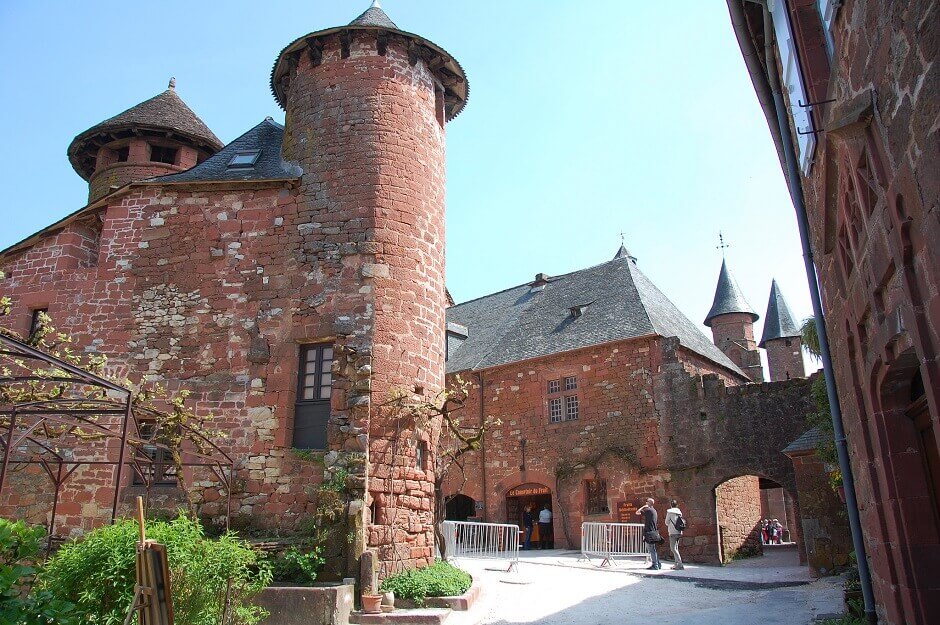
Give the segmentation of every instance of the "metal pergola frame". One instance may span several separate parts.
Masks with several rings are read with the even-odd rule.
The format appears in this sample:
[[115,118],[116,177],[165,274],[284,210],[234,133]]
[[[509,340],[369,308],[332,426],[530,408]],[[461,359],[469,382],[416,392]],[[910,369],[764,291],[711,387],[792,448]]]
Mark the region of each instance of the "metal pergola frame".
[[[145,435],[141,428],[141,422],[158,421],[155,410],[135,405],[132,391],[35,348],[16,338],[0,333],[0,387],[38,388],[54,396],[32,401],[6,402],[0,394],[0,499],[7,488],[7,477],[13,471],[37,464],[44,470],[55,489],[48,530],[50,549],[55,527],[56,514],[62,488],[80,466],[113,466],[111,523],[116,520],[125,468],[129,464],[143,480],[148,496],[155,477],[156,462],[149,455],[156,450],[174,451],[160,440],[164,433],[159,426]],[[226,529],[230,522],[234,461],[221,447],[193,427],[181,424],[183,447],[178,450],[184,467],[206,467],[219,479],[226,491]],[[120,440],[116,461],[109,442]]]

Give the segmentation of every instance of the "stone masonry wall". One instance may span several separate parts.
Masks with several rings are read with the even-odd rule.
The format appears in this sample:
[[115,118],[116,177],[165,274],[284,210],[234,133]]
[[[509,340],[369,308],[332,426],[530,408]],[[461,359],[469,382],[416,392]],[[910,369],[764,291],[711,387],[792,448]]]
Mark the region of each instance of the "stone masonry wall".
[[741,476],[727,481],[716,487],[715,494],[722,562],[727,563],[736,558],[758,555],[762,552],[760,540],[761,504],[758,476]]
[[830,485],[829,476],[824,464],[813,451],[791,454],[801,503],[802,523],[801,527],[810,571],[815,575],[826,575],[847,564],[849,560],[849,554],[853,549],[846,509]]
[[[940,66],[937,62],[939,8],[934,1],[847,0],[841,4],[832,26],[833,52],[831,66],[802,57],[804,72],[820,75],[821,97],[836,101],[814,110],[817,127],[827,130],[818,136],[814,167],[803,180],[814,255],[817,264],[850,455],[855,470],[858,500],[879,615],[885,623],[918,625],[940,621],[940,580],[935,573],[940,557],[940,507],[936,495],[940,469],[925,460],[940,455],[940,270],[940,192],[938,134],[940,123]],[[911,379],[919,373],[924,387],[924,416],[918,425],[905,414],[911,400]],[[805,50],[819,49],[819,41],[800,41]]]
[[770,340],[765,343],[768,363],[770,381],[778,381],[801,377],[805,377],[805,369],[802,354],[802,341],[798,338],[792,337]]

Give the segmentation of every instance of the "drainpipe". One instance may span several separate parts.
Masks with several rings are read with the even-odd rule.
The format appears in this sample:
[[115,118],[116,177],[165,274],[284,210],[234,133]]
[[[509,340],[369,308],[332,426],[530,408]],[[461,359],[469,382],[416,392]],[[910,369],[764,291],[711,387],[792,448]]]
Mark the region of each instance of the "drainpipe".
[[[844,488],[853,544],[857,557],[866,618],[869,623],[877,623],[871,579],[858,510],[854,478],[849,458],[846,439],[835,380],[815,266],[810,243],[808,220],[800,182],[801,178],[781,89],[772,43],[774,32],[770,13],[766,3],[762,2],[763,11],[766,70],[773,96],[773,105],[780,134],[787,175],[787,182],[797,219],[804,259],[805,269],[813,307],[834,431],[834,437]],[[741,6],[735,3],[735,9],[740,10]]]
[[[481,460],[482,464],[481,471],[482,476],[483,520],[485,523],[487,519],[487,506],[486,453],[486,435],[485,431],[481,441]],[[484,401],[485,397],[484,386],[484,376],[483,371],[478,371],[477,375],[480,387],[479,395],[480,401],[479,414],[481,427],[484,422],[485,418]]]

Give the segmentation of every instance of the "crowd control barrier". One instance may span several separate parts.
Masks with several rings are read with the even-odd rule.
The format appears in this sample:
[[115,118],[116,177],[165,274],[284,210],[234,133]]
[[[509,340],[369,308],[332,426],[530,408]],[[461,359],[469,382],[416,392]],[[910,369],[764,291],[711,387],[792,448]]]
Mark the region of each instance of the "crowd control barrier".
[[583,522],[581,530],[581,550],[582,558],[590,560],[591,556],[603,558],[601,566],[614,565],[616,557],[644,556],[648,554],[648,549],[644,539],[644,525],[639,523],[613,523]]
[[443,521],[446,559],[485,559],[504,560],[510,562],[507,572],[518,570],[519,548],[519,526],[512,524],[502,524],[477,522]]

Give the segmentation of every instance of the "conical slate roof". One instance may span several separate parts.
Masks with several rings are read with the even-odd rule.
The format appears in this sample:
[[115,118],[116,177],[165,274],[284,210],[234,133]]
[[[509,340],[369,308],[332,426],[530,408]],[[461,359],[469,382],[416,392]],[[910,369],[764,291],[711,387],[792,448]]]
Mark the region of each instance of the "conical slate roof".
[[622,244],[613,259],[614,260],[625,258],[627,258],[636,263],[636,257],[632,256],[628,250],[626,249],[624,244]]
[[759,317],[746,301],[736,281],[728,268],[725,260],[723,259],[715,295],[712,306],[704,322],[705,325],[710,327],[712,319],[720,315],[731,313],[746,313],[752,315],[752,321],[756,321]]
[[371,6],[364,12],[350,23],[351,26],[367,26],[393,29],[398,30],[397,26],[388,16],[381,7],[378,0],[374,0]]
[[[603,264],[559,276],[547,278],[547,282],[528,283],[450,307],[446,313],[447,324],[457,324],[467,329],[467,337],[450,348],[446,364],[448,373],[486,368],[615,341],[654,335],[678,338],[682,346],[743,377],[744,373],[640,271],[628,254],[618,253],[617,257]],[[579,315],[572,314],[572,309],[578,309]]]
[[801,333],[799,327],[794,321],[792,314],[780,290],[776,280],[773,280],[761,339],[758,347],[764,348],[767,341],[780,338],[799,337]]
[[74,169],[85,179],[89,179],[94,170],[97,151],[101,145],[125,134],[130,137],[135,130],[149,130],[159,132],[165,136],[167,132],[193,142],[197,147],[201,147],[213,153],[222,148],[223,144],[197,115],[188,107],[176,93],[174,81],[171,80],[169,88],[156,96],[138,104],[115,116],[93,126],[75,137],[68,148],[68,155]]

